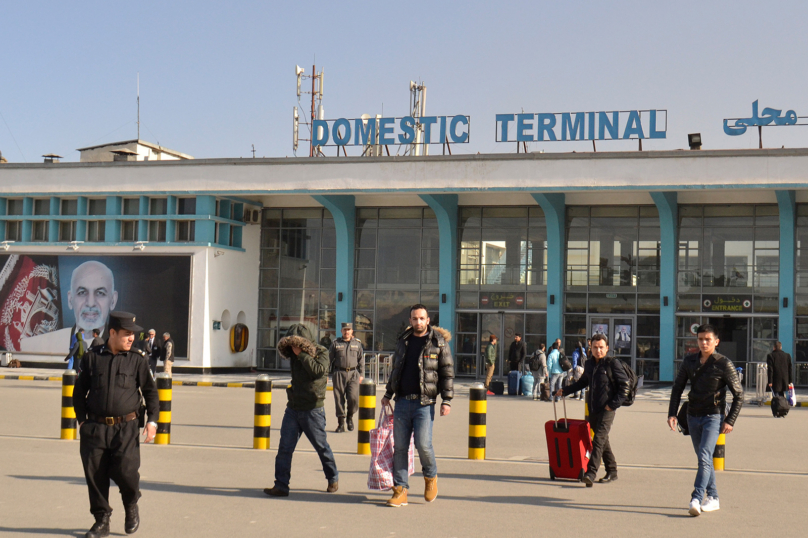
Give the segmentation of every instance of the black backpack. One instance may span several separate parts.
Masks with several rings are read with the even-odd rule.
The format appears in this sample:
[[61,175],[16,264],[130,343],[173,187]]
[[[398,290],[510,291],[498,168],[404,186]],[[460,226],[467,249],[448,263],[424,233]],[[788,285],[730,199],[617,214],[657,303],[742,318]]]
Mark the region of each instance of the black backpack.
[[559,366],[560,366],[562,370],[566,372],[571,370],[572,368],[572,362],[566,355],[562,354],[560,354],[559,361]]
[[531,356],[529,364],[531,370],[536,371],[540,369],[541,365],[538,355],[539,355],[540,351],[537,351]]
[[772,415],[776,418],[784,417],[788,414],[789,410],[789,404],[786,398],[782,396],[775,394],[772,399],[771,406]]
[[[638,388],[638,377],[632,368],[622,361],[616,358],[611,359],[611,361],[616,363],[622,368],[629,380],[629,391],[625,400],[623,401],[622,406],[625,407],[631,406],[635,401]],[[614,384],[613,374],[612,373],[611,368],[607,368],[607,373],[612,384]]]

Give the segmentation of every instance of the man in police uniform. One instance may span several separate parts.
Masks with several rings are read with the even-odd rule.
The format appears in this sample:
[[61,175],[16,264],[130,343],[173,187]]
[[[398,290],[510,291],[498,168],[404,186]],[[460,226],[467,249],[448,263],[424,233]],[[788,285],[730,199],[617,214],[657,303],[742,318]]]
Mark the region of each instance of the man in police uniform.
[[109,536],[111,508],[108,502],[110,479],[114,480],[120,490],[125,510],[125,532],[132,535],[138,528],[139,471],[140,461],[138,420],[144,398],[149,420],[143,432],[147,443],[153,440],[156,433],[156,418],[159,412],[158,392],[150,372],[148,358],[144,352],[132,347],[135,333],[144,330],[135,323],[135,314],[120,311],[109,313],[109,337],[104,345],[91,348],[81,360],[81,371],[74,387],[74,407],[80,430],[80,452],[89,491],[91,513],[95,516],[96,522],[84,537],[92,538]]
[[[335,340],[330,347],[329,355],[332,371],[334,396],[338,421],[337,433],[345,432],[346,418],[348,431],[354,431],[353,414],[357,412],[359,395],[359,383],[363,380],[364,366],[364,352],[362,342],[353,337],[352,323],[342,323],[342,337]],[[347,415],[345,406],[347,399]]]

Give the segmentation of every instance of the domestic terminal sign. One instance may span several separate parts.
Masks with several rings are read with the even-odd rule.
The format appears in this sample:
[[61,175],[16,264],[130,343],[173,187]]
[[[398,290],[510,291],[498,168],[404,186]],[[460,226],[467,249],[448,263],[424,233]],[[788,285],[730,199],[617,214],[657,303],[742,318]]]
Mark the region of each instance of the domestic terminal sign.
[[496,142],[571,141],[596,140],[666,139],[667,123],[667,110],[659,109],[642,110],[583,112],[496,114]]
[[[313,146],[365,146],[369,144],[384,145],[419,143],[423,144],[468,143],[470,131],[470,116],[463,115],[453,116],[425,116],[417,118],[410,116],[398,118],[392,117],[321,120],[313,120]],[[422,132],[420,139],[416,141],[416,130],[420,128]]]
[[[750,117],[746,118],[732,118],[723,120],[723,127],[725,134],[732,136],[738,136],[744,134],[748,127],[779,126],[806,125],[806,117],[798,117],[794,110],[787,110],[784,115],[781,109],[775,109],[768,107],[759,112],[758,99],[752,103],[752,113]],[[800,124],[799,120],[803,120]]]

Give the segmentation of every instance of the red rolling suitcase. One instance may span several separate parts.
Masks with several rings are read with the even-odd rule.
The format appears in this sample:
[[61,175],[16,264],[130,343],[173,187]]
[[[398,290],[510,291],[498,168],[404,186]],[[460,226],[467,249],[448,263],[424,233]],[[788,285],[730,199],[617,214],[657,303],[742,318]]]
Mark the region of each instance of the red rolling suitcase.
[[564,409],[564,416],[563,420],[558,420],[555,401],[554,402],[554,415],[556,420],[546,422],[545,428],[548,450],[550,479],[562,478],[582,481],[587,467],[592,448],[589,423],[585,420],[567,419],[565,400],[562,398]]

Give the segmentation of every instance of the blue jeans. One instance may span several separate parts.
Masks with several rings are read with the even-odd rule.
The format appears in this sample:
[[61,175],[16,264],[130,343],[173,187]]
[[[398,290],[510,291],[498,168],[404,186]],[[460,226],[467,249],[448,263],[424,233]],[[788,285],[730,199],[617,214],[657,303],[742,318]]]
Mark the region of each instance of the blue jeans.
[[696,417],[688,415],[688,426],[691,438],[698,460],[698,469],[691,498],[700,502],[704,499],[705,495],[718,498],[715,473],[713,465],[713,455],[723,420],[723,416],[719,414],[713,414],[702,417]]
[[555,400],[559,399],[555,395],[558,389],[563,389],[564,385],[564,382],[567,377],[566,372],[561,374],[551,374],[550,379],[550,383],[551,399]]
[[284,414],[280,432],[281,436],[275,463],[275,487],[281,490],[288,491],[291,474],[291,467],[293,452],[300,437],[305,434],[315,449],[322,463],[325,476],[329,484],[333,483],[338,481],[338,472],[333,454],[326,437],[326,415],[323,407],[317,408],[307,411],[297,411],[287,407]]
[[408,489],[408,453],[412,434],[422,467],[423,477],[432,478],[437,476],[437,467],[432,444],[432,429],[435,413],[435,405],[421,405],[419,400],[407,400],[400,398],[396,401],[394,413],[394,487],[402,486]]

